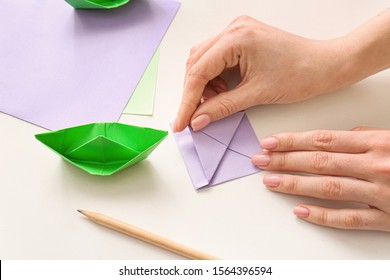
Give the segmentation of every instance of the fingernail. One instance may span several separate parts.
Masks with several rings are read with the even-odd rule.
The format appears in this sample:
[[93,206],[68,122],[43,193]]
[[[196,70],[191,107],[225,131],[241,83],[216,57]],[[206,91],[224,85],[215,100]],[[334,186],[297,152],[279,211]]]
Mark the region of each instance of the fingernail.
[[194,131],[197,131],[202,129],[207,126],[210,122],[211,121],[209,116],[204,114],[197,117],[191,122],[191,126]]
[[262,139],[260,142],[261,147],[265,149],[274,149],[276,148],[278,144],[278,140],[276,138],[272,137],[269,137]]
[[256,155],[252,157],[252,161],[253,163],[254,164],[258,166],[267,166],[270,162],[270,156],[268,155],[263,154],[261,155]]
[[308,208],[306,207],[300,206],[298,206],[294,208],[293,213],[297,216],[301,218],[306,218],[308,217],[310,212]]
[[213,88],[218,94],[223,92],[225,91],[227,91],[222,88],[223,87],[214,86]]
[[281,181],[281,177],[276,175],[267,175],[263,177],[263,182],[266,186],[273,187],[278,187],[280,185]]

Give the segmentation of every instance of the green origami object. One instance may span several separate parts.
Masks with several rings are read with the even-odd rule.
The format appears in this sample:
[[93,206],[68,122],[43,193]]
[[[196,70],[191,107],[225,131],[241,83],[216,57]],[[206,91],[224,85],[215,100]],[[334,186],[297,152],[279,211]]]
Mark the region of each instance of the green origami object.
[[37,139],[58,154],[67,161],[93,175],[110,175],[138,162],[148,157],[151,153],[169,133],[166,131],[117,123],[93,123],[91,124],[83,125],[35,135]]
[[129,2],[131,0],[64,0],[67,2],[72,6],[77,9],[107,9],[116,8],[121,6]]

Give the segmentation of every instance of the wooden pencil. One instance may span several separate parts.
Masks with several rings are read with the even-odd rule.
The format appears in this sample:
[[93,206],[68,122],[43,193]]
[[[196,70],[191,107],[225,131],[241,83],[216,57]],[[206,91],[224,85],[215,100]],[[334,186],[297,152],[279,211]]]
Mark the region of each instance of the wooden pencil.
[[155,234],[118,220],[112,218],[102,214],[90,211],[84,210],[77,210],[82,214],[94,222],[137,239],[141,240],[148,243],[170,251],[190,259],[201,260],[215,260],[220,259],[213,256],[194,249],[181,244],[175,242]]

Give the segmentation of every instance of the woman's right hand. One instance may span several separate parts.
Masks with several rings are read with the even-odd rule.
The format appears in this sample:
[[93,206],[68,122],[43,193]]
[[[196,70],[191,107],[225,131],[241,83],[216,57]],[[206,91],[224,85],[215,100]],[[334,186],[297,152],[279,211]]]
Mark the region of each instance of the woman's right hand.
[[[345,85],[344,68],[351,66],[344,61],[350,57],[345,51],[343,39],[339,39],[327,41],[319,41],[303,38],[267,25],[247,16],[242,16],[233,21],[223,32],[201,44],[192,48],[187,64],[184,89],[181,103],[174,126],[174,132],[181,131],[189,124],[196,130],[203,129],[207,124],[249,107],[261,104],[282,103],[289,103],[310,98],[317,95],[334,90]],[[225,81],[219,76],[224,70],[236,66],[240,67],[241,81],[235,88],[228,90]]]

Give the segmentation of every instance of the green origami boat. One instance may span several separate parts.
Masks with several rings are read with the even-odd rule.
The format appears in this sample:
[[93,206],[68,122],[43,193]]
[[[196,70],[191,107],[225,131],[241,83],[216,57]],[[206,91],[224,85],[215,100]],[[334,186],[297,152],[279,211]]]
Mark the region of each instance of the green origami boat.
[[131,0],[64,0],[67,2],[72,6],[77,9],[107,9],[116,8],[121,6],[129,2]]
[[37,139],[58,154],[67,161],[91,174],[104,176],[113,174],[148,157],[151,152],[157,147],[168,134],[166,131],[117,123],[93,123],[91,124],[83,125],[35,135]]

